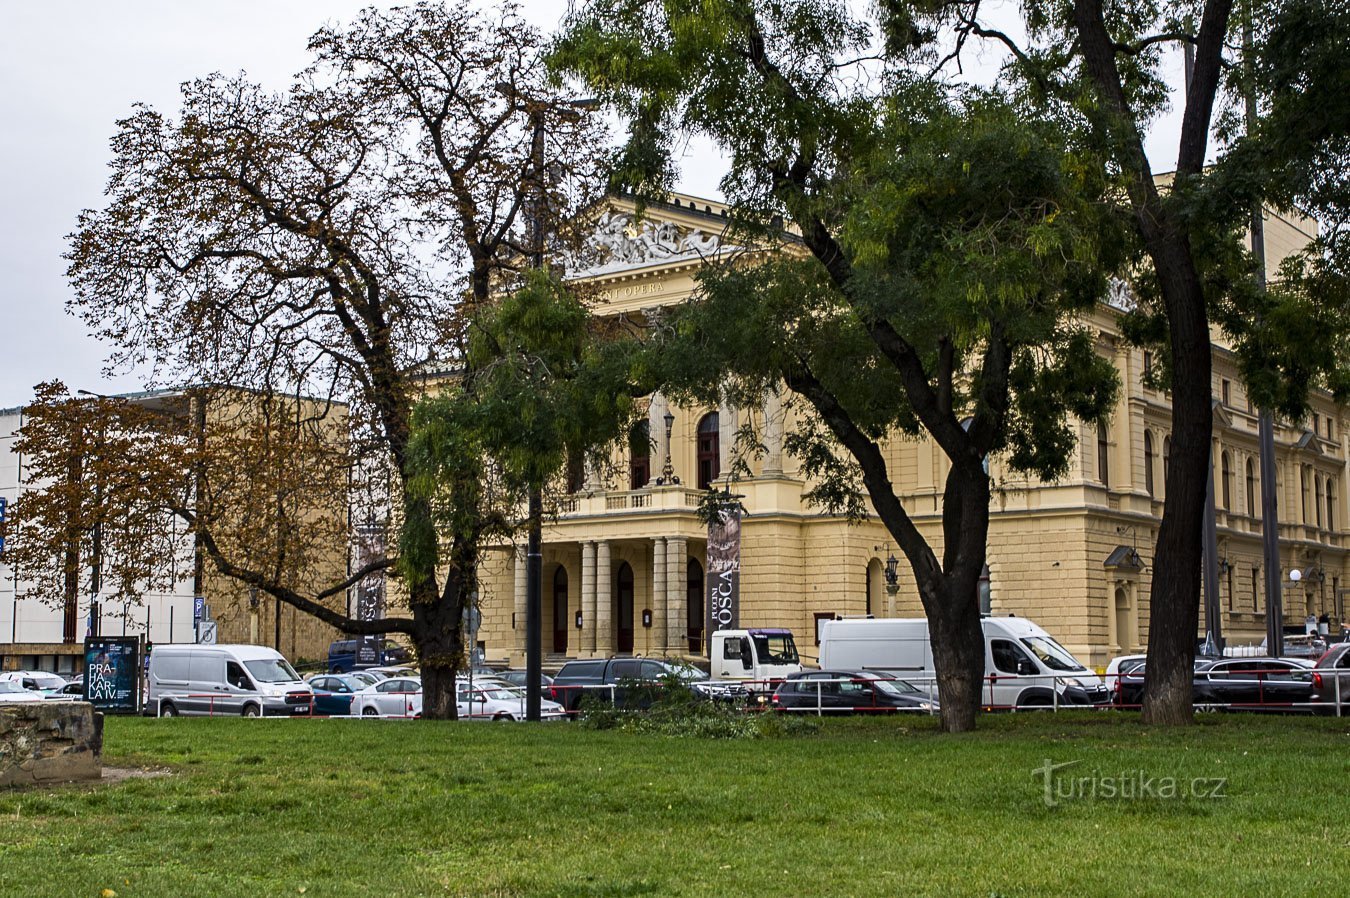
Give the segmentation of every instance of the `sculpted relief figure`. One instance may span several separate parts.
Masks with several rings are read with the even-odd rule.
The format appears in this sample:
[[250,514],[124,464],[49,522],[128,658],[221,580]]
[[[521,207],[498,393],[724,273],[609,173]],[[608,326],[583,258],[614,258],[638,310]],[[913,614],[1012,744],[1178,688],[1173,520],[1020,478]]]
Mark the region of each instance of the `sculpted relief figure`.
[[720,246],[720,237],[705,234],[699,229],[690,229],[682,235],[680,227],[675,222],[643,220],[635,230],[631,214],[612,211],[604,214],[597,222],[595,231],[587,241],[587,249],[595,256],[587,270],[594,272],[607,271],[694,255],[702,256],[717,251]]

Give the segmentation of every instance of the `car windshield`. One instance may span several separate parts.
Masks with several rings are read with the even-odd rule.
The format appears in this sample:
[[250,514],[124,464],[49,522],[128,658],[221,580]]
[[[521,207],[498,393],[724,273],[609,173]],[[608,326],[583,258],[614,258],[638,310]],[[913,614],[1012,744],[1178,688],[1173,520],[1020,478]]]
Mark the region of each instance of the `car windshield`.
[[1082,671],[1086,669],[1065,649],[1050,637],[1033,636],[1026,637],[1021,640],[1040,660],[1044,665],[1052,670],[1071,671]]
[[791,634],[752,634],[756,654],[762,663],[771,664],[795,664],[799,662],[799,658],[795,643]]
[[660,676],[673,675],[685,682],[705,681],[710,679],[709,674],[689,664],[683,663],[668,663],[668,671],[662,673]]
[[301,679],[291,666],[283,659],[269,659],[245,661],[244,665],[255,680],[264,683],[276,683],[296,681]]
[[23,693],[28,692],[20,684],[7,681],[0,681],[0,693]]
[[887,680],[870,678],[878,691],[894,695],[904,695],[917,694],[919,691],[915,686],[908,682],[903,680]]
[[516,701],[523,697],[524,693],[517,690],[499,687],[489,687],[479,691],[481,696],[491,700],[506,701]]

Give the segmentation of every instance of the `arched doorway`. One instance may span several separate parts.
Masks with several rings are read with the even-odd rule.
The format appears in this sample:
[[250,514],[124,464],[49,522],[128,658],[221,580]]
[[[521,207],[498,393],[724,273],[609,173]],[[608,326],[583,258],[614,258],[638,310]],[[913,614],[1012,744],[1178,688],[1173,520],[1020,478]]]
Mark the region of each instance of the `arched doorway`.
[[622,562],[619,567],[615,581],[615,591],[617,634],[616,652],[621,653],[632,653],[634,646],[634,617],[633,613],[634,595],[634,577],[632,567],[626,562]]
[[865,614],[870,617],[878,615],[880,610],[884,605],[882,601],[882,592],[885,580],[883,565],[880,559],[874,558],[868,562],[866,570],[865,599]]
[[687,629],[688,651],[692,654],[703,654],[704,608],[704,569],[697,559],[689,557],[687,567]]
[[1132,620],[1132,611],[1129,590],[1123,585],[1118,585],[1114,594],[1115,633],[1117,646],[1120,653],[1129,653],[1133,647]]
[[569,617],[568,598],[568,580],[565,567],[558,565],[553,576],[553,652],[560,654],[566,653],[568,645]]

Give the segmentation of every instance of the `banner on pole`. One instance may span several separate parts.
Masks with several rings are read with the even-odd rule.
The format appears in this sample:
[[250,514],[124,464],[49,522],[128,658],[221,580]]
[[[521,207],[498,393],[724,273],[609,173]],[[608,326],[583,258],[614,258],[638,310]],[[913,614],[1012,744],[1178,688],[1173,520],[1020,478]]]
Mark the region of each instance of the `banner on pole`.
[[108,713],[137,714],[140,709],[140,694],[142,666],[140,662],[140,637],[96,637],[86,639],[84,643],[85,670],[84,677],[84,700],[90,702],[97,710]]
[[718,629],[736,629],[739,625],[739,599],[741,515],[739,509],[731,509],[722,512],[718,519],[710,524],[707,545],[707,629],[705,639]]
[[[385,615],[385,572],[381,570],[365,576],[356,586],[356,619],[363,621],[371,621],[383,619]],[[375,561],[384,557],[386,550],[384,528],[378,525],[368,524],[358,528],[356,552],[356,565],[358,570]],[[382,662],[383,634],[368,634],[361,636],[356,650],[355,667],[379,666]]]

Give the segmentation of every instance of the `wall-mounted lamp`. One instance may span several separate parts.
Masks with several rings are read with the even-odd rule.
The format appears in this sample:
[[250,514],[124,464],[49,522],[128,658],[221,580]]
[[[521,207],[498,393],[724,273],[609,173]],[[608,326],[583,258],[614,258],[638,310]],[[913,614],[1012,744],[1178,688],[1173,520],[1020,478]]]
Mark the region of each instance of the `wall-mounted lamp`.
[[649,609],[643,609],[641,616],[642,624],[643,628],[650,628],[652,625],[652,611]]
[[575,614],[575,628],[579,630],[583,629],[583,618],[582,613],[579,609]]

